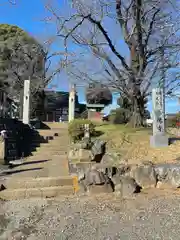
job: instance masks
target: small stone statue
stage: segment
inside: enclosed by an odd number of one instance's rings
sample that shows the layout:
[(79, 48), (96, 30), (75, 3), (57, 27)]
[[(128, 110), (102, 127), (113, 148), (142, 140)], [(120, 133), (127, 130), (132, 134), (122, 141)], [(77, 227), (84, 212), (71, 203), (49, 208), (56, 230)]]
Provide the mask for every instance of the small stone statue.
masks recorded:
[(84, 138), (90, 139), (90, 133), (89, 124), (85, 124), (84, 127)]

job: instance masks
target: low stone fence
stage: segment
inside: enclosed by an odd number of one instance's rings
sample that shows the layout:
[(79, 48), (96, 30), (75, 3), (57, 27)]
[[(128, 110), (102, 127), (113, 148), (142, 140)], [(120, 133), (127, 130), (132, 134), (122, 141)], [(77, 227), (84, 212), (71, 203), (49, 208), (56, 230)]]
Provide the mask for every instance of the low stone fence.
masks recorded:
[[(155, 165), (151, 162), (146, 162), (140, 165), (135, 165), (121, 164), (114, 166), (110, 163), (106, 163), (102, 162), (98, 163), (93, 161), (89, 162), (83, 161), (78, 163), (70, 163), (70, 169), (71, 173), (77, 175), (80, 186), (80, 192), (86, 193), (91, 192), (92, 189), (96, 189), (96, 193), (105, 192), (114, 192), (118, 195), (125, 197), (132, 195), (132, 194), (140, 192), (141, 189), (148, 188), (180, 188), (180, 163), (171, 163), (157, 164)], [(105, 155), (105, 156), (107, 160), (107, 155)]]
[(92, 193), (96, 193), (106, 192), (104, 193), (114, 192), (117, 196), (128, 197), (132, 195), (141, 191), (141, 189), (148, 188), (180, 188), (180, 163), (176, 162), (172, 163), (154, 164), (151, 162), (145, 162), (138, 165), (131, 165), (127, 163), (123, 162), (118, 154), (106, 152), (106, 142), (99, 139), (84, 138), (82, 141), (75, 144), (71, 146), (71, 150), (69, 152), (69, 166), (71, 174), (78, 176), (79, 186), (79, 193), (85, 193), (83, 194)]

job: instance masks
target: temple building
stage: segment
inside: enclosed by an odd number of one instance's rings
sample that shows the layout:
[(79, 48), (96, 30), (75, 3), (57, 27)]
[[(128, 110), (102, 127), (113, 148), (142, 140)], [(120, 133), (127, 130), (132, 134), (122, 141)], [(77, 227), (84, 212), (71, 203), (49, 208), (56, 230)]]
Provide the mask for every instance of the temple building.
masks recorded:
[[(35, 112), (35, 117), (42, 121), (46, 121), (51, 122), (53, 121), (58, 122), (60, 118), (64, 121), (68, 121), (69, 107), (69, 92), (65, 92), (59, 91), (58, 92), (52, 91), (45, 91), (44, 94), (44, 99), (43, 106), (41, 105)], [(75, 99), (75, 118), (78, 118), (82, 112), (86, 109), (86, 105), (84, 104), (80, 104), (78, 101), (78, 97), (76, 94)]]

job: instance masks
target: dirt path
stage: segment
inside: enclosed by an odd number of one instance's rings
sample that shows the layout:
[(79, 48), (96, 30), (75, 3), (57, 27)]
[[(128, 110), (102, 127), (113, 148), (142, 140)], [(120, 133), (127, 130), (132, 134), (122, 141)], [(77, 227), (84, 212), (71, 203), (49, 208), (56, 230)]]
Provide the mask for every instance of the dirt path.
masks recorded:
[(102, 195), (98, 197), (83, 197), (79, 198), (75, 197), (67, 198), (63, 199), (49, 200), (36, 199), (32, 200), (10, 201), (0, 205), (0, 240), (16, 239), (37, 240), (61, 240), (112, 240), (132, 240), (152, 240), (156, 239), (165, 240), (175, 240), (179, 239), (180, 231), (179, 227), (180, 215), (180, 211), (179, 207), (180, 201), (180, 197), (179, 193), (175, 193), (167, 194), (156, 189), (148, 193), (142, 193), (134, 197), (134, 199), (116, 199), (111, 195)]

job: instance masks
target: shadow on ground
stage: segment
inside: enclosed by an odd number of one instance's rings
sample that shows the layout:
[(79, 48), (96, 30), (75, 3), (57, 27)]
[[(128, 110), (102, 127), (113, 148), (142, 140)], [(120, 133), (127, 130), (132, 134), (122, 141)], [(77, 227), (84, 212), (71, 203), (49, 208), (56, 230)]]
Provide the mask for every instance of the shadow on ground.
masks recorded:
[(39, 120), (31, 120), (30, 122), (31, 126), (32, 126), (36, 129), (50, 129), (50, 127), (41, 121)]
[(30, 171), (37, 171), (42, 169), (44, 168), (31, 168), (27, 169), (18, 170), (10, 171), (5, 171), (1, 174), (6, 175), (12, 175), (18, 173)]
[(177, 141), (180, 141), (180, 137), (171, 137), (173, 138), (169, 138), (169, 144), (172, 144)]
[(102, 131), (96, 131), (93, 133), (93, 137), (99, 137), (105, 133)]
[(40, 160), (38, 161), (33, 161), (27, 162), (29, 161), (25, 162), (21, 163), (23, 164), (15, 165), (10, 165), (9, 168), (11, 169), (19, 166), (20, 165), (28, 165), (42, 163), (50, 161), (48, 160)]

